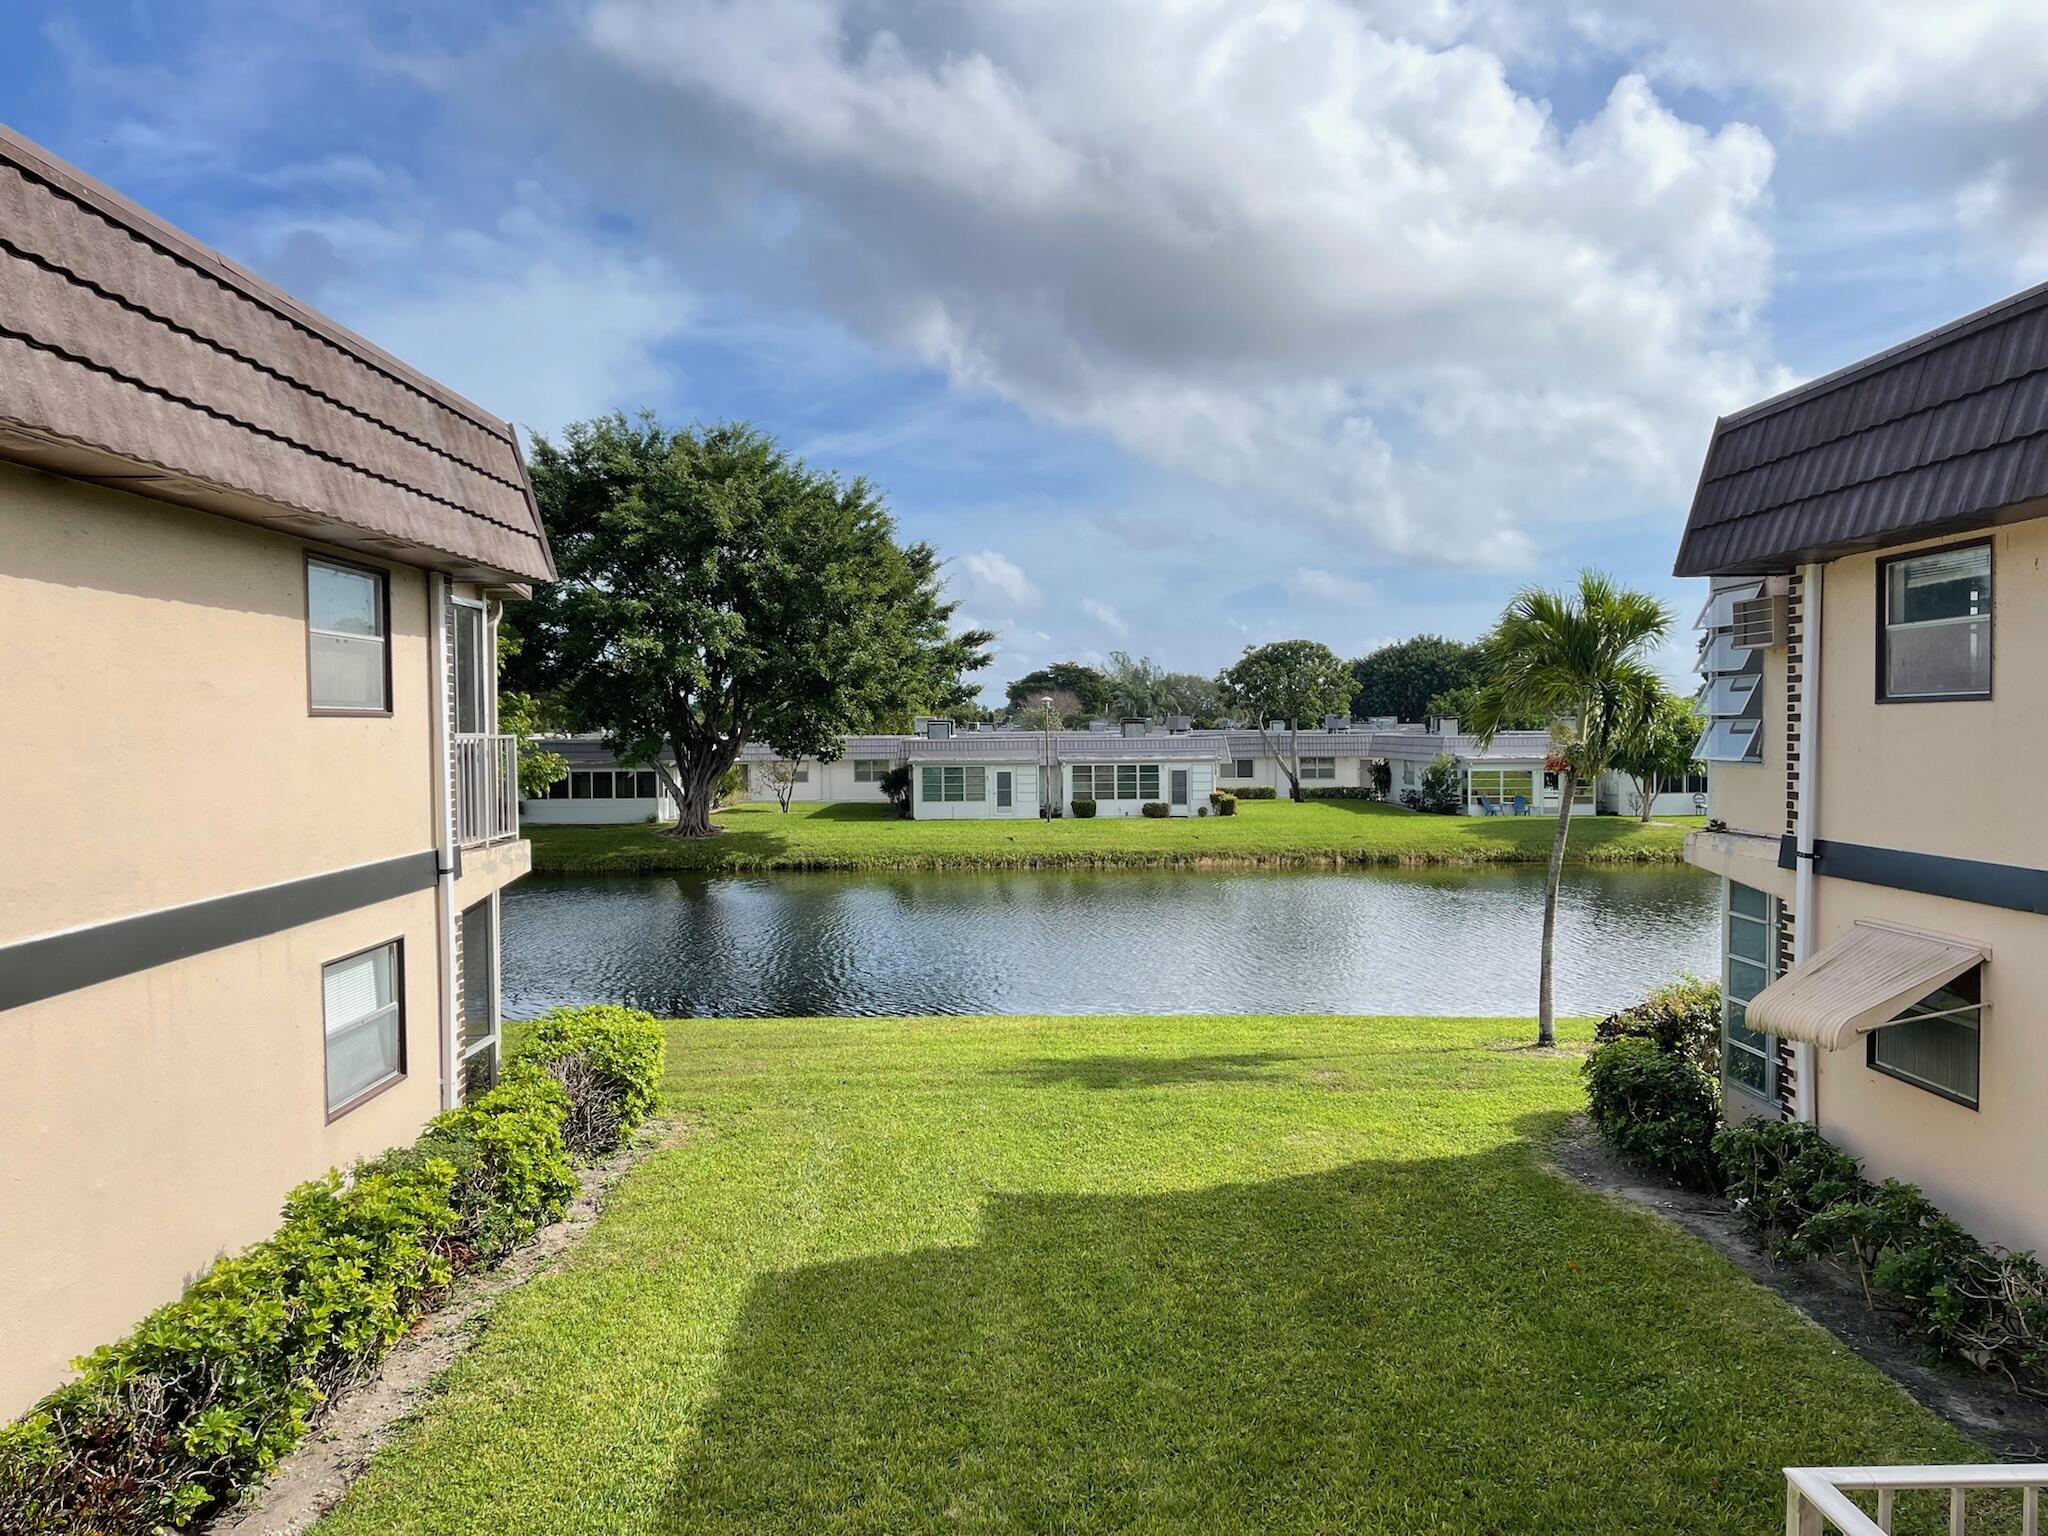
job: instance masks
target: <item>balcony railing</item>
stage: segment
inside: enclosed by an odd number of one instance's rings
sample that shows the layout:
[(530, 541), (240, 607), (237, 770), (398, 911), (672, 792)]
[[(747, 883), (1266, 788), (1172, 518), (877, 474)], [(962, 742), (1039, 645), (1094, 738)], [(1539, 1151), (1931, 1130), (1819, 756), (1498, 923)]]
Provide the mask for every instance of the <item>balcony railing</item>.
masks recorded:
[[(1969, 1493), (2011, 1489), (2019, 1492), (2019, 1530), (2023, 1536), (2039, 1536), (2041, 1495), (2048, 1482), (2048, 1464), (2016, 1465), (1981, 1465), (1808, 1468), (1787, 1468), (1786, 1536), (1821, 1536), (1831, 1528), (1845, 1536), (1878, 1536), (1891, 1532), (1898, 1494), (1925, 1490), (1946, 1496), (1951, 1536), (1964, 1536), (1968, 1519)], [(1875, 1495), (1869, 1511), (1850, 1497), (1852, 1491)]]
[(457, 839), (465, 847), (517, 836), (519, 825), (517, 737), (506, 735), (459, 734), (455, 736), (455, 783)]

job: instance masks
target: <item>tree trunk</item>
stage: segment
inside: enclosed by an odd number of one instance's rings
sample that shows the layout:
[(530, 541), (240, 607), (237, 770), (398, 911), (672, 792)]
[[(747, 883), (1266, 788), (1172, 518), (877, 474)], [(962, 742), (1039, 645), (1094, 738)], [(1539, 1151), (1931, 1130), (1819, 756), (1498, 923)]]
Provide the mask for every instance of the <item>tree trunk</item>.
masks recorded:
[(679, 815), (676, 825), (669, 835), (680, 837), (705, 837), (721, 831), (710, 820), (718, 785), (726, 771), (715, 754), (700, 760), (686, 762), (678, 753), (679, 770), (671, 786), (678, 792)]
[(1301, 787), (1300, 774), (1299, 733), (1298, 723), (1292, 723), (1290, 731), (1290, 744), (1291, 766), (1289, 771), (1290, 785), (1290, 799), (1296, 803), (1302, 803), (1304, 798)]
[(1559, 774), (1561, 801), (1546, 881), (1541, 947), (1539, 994), (1539, 1047), (1555, 1047), (1553, 994), (1554, 942), (1562, 869), (1574, 799), (1574, 777), (1568, 770)]

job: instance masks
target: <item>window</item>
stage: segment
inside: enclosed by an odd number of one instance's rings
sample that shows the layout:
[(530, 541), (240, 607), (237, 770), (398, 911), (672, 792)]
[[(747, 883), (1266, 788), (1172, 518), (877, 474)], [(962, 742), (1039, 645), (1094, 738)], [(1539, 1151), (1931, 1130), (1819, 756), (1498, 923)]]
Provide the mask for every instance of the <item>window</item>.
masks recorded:
[(611, 771), (594, 771), (591, 775), (591, 798), (605, 800), (615, 798), (616, 774)]
[(309, 706), (314, 713), (378, 714), (389, 713), (388, 579), (384, 573), (314, 556), (307, 556), (307, 599)]
[(1252, 778), (1255, 773), (1255, 760), (1246, 756), (1227, 761), (1224, 771), (1226, 776), (1241, 779)]
[(987, 800), (986, 779), (987, 770), (980, 766), (970, 766), (961, 770), (963, 781), (963, 792), (961, 798), (970, 803), (983, 803)]
[(461, 974), (459, 1036), (462, 1098), (466, 1101), (490, 1089), (497, 1081), (499, 1033), (496, 990), (496, 930), (492, 899), (486, 898), (461, 913), (459, 934)]
[(1982, 967), (1978, 965), (1902, 1012), (1897, 1021), (1869, 1032), (1866, 1058), (1871, 1069), (1921, 1087), (1974, 1109), (1979, 1105), (1979, 1050), (1982, 1009)]
[(1724, 1067), (1727, 1078), (1761, 1097), (1770, 1098), (1775, 1091), (1775, 1054), (1771, 1038), (1747, 1028), (1746, 1004), (1765, 988), (1773, 968), (1774, 933), (1770, 910), (1771, 898), (1760, 890), (1731, 882), (1728, 887), (1725, 935), (1723, 1047)]
[(934, 765), (927, 765), (922, 768), (920, 776), (920, 798), (927, 803), (937, 803), (943, 799), (943, 779), (942, 770)]
[(1139, 769), (1137, 764), (1117, 764), (1115, 776), (1117, 788), (1117, 799), (1139, 799)]
[(658, 798), (660, 791), (657, 773), (652, 769), (636, 771), (636, 798), (645, 799), (653, 799)]
[(996, 804), (998, 808), (1011, 808), (1014, 804), (1014, 776), (1011, 770), (998, 770), (996, 774)]
[(570, 774), (571, 798), (579, 800), (586, 800), (592, 798), (591, 780), (593, 775), (589, 771), (577, 770)]
[(546, 798), (553, 800), (561, 800), (570, 798), (571, 788), (571, 775), (566, 775), (556, 780), (548, 787)]
[(791, 782), (795, 784), (804, 784), (809, 782), (809, 770), (806, 764), (799, 762), (794, 767), (791, 774)]
[(1517, 794), (1527, 800), (1534, 799), (1535, 770), (1475, 769), (1469, 773), (1469, 792), (1474, 798), (1483, 795), (1493, 800), (1510, 803)]
[(485, 733), (489, 725), (489, 700), (487, 693), (490, 675), (486, 662), (487, 625), (484, 609), (478, 604), (458, 600), (452, 604), (454, 656), (454, 687), (455, 732), (460, 735)]
[(620, 770), (615, 774), (616, 790), (616, 797), (622, 799), (635, 799), (637, 786), (637, 776), (634, 771)]
[(1880, 701), (1988, 698), (1991, 692), (1992, 642), (1992, 551), (1988, 541), (1881, 561)]
[(854, 778), (856, 783), (876, 783), (884, 779), (890, 770), (890, 762), (885, 759), (855, 759), (854, 764)]
[(330, 1118), (339, 1116), (405, 1075), (403, 1012), (400, 997), (401, 975), (401, 943), (395, 940), (322, 967), (327, 1112)]
[(1333, 781), (1336, 777), (1336, 759), (1332, 756), (1305, 756), (1300, 761), (1300, 776), (1303, 781)]

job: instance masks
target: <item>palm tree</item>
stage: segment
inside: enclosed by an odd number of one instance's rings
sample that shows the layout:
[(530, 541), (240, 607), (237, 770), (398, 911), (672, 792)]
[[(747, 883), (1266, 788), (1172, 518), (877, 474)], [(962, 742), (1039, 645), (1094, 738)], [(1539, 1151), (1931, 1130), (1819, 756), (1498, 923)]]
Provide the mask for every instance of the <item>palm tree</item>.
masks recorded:
[(1514, 596), (1493, 632), (1481, 642), (1481, 675), (1471, 727), (1484, 745), (1513, 718), (1532, 713), (1551, 721), (1551, 756), (1560, 777), (1560, 802), (1545, 891), (1539, 999), (1539, 1046), (1554, 1046), (1553, 971), (1557, 903), (1576, 783), (1596, 781), (1654, 708), (1661, 684), (1646, 658), (1671, 630), (1672, 614), (1651, 596), (1621, 588), (1602, 573), (1583, 571), (1575, 591), (1555, 592), (1528, 587)]

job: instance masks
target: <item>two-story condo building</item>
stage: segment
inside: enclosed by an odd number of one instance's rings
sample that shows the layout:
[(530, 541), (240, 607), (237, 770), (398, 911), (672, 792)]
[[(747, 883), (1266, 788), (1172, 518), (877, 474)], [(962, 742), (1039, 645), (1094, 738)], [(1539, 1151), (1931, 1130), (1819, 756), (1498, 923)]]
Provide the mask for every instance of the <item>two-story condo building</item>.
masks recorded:
[(497, 893), (527, 868), (511, 742), (494, 734), (497, 604), (554, 573), (513, 433), (500, 421), (21, 139), (0, 131), (0, 697), (9, 739), (8, 811), (0, 820), (0, 1419), (59, 1383), (70, 1358), (118, 1335), (216, 1258), (270, 1232), (291, 1185), (411, 1138), (426, 1119), (492, 1080), (497, 1067)]
[(1914, 1181), (1984, 1237), (2027, 1248), (2048, 1244), (2048, 1026), (2048, 817), (2027, 790), (2029, 766), (2048, 737), (2048, 287), (2036, 289), (1718, 422), (1677, 560), (1678, 575), (1712, 577), (1701, 649), (1709, 714), (1710, 828), (1689, 839), (1689, 858), (1724, 878), (1724, 1066), (1729, 1110), (1812, 1120), (1877, 1174)]

